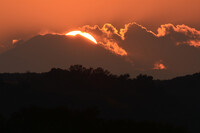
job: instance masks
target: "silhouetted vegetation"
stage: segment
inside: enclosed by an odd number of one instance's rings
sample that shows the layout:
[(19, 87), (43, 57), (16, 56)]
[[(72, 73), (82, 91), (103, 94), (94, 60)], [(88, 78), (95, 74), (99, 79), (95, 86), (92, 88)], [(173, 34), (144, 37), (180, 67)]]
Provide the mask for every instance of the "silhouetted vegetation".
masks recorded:
[(200, 99), (199, 95), (200, 81), (200, 75), (199, 73), (182, 77), (175, 78), (171, 80), (154, 80), (152, 76), (144, 75), (140, 75), (135, 78), (131, 78), (129, 74), (115, 75), (102, 68), (86, 68), (80, 65), (74, 65), (66, 70), (55, 68), (51, 69), (51, 71), (43, 73), (34, 73), (30, 72), (24, 73), (15, 73), (11, 74), (7, 73), (0, 74), (0, 103), (1, 107), (0, 112), (0, 130), (3, 132), (63, 132), (104, 132), (131, 132), (144, 133), (148, 132), (157, 133), (164, 133), (168, 132), (173, 133), (186, 133), (187, 129), (192, 132), (196, 132), (200, 131), (199, 127), (200, 123), (200, 117), (199, 113), (200, 109), (199, 104)]
[(91, 108), (80, 111), (81, 110), (69, 110), (67, 107), (53, 108), (54, 109), (46, 108), (30, 107), (23, 109), (19, 112), (13, 114), (11, 118), (4, 122), (4, 125), (1, 126), (1, 132), (4, 133), (14, 133), (12, 132), (19, 133), (42, 133), (46, 132), (51, 133), (60, 132), (77, 133), (81, 132), (96, 133), (105, 133), (115, 132), (117, 133), (128, 132), (147, 133), (145, 132), (154, 133), (163, 133), (167, 132), (174, 133), (187, 133), (186, 128), (176, 128), (169, 124), (163, 124), (152, 122), (136, 122), (132, 120), (107, 120), (98, 118), (98, 112), (95, 108)]

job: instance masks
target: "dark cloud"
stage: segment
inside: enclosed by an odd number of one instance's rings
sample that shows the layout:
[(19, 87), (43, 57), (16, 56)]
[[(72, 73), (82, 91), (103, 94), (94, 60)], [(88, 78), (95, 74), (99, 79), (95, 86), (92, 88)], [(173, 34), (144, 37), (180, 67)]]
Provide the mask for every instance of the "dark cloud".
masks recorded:
[(181, 44), (185, 44), (196, 47), (200, 47), (200, 31), (199, 31), (194, 28), (189, 27), (185, 25), (179, 25), (175, 26), (172, 24), (165, 24), (167, 25), (162, 25), (160, 26), (162, 27), (158, 28), (158, 32), (157, 36), (159, 37), (163, 36), (167, 36), (169, 37), (176, 42), (177, 45)]
[[(131, 65), (124, 60), (122, 56), (118, 56), (110, 52), (99, 45), (95, 45), (90, 41), (80, 36), (74, 36), (76, 37), (61, 35), (56, 35), (49, 34), (45, 35), (39, 35), (34, 37), (27, 41), (23, 42), (23, 44), (18, 45), (14, 48), (0, 55), (0, 61), (1, 63), (0, 68), (0, 72), (27, 72), (25, 71), (42, 72), (49, 71), (51, 68), (56, 67), (63, 68), (67, 68), (71, 65), (75, 64), (79, 64), (83, 65), (87, 67), (102, 67), (109, 70), (114, 73), (124, 73), (131, 68)], [(124, 65), (118, 65), (122, 63)]]
[[(134, 69), (145, 71), (150, 71), (155, 68), (155, 64), (159, 65), (163, 65), (169, 71), (178, 75), (192, 73), (200, 71), (200, 61), (199, 63), (200, 57), (200, 31), (185, 25), (178, 25), (174, 26), (173, 24), (168, 24), (162, 25), (158, 28), (158, 32), (155, 33), (140, 25), (136, 23), (130, 23), (125, 25), (125, 27), (119, 30), (110, 24), (105, 24), (101, 29), (98, 25), (93, 27), (87, 26), (83, 27), (84, 30), (92, 33), (98, 37), (100, 42), (103, 38), (105, 40), (104, 44), (110, 40), (122, 48), (128, 53), (126, 57), (128, 61), (134, 65)], [(163, 63), (157, 63), (161, 61)]]
[(100, 44), (105, 48), (118, 55), (125, 56), (127, 56), (127, 54), (126, 50), (125, 50), (119, 46), (117, 42), (121, 41), (121, 37), (119, 33), (118, 35), (118, 30), (113, 26), (110, 24), (105, 24), (101, 29), (100, 27), (96, 25), (92, 27), (88, 25), (84, 26), (85, 27), (79, 28), (82, 30), (90, 33), (94, 36), (95, 36), (96, 39), (99, 44)]
[(97, 67), (100, 66), (118, 74), (123, 73), (130, 73), (133, 77), (140, 73), (150, 74), (157, 78), (171, 78), (180, 75), (194, 73), (200, 71), (200, 31), (185, 25), (180, 25), (166, 24), (159, 27), (156, 33), (149, 30), (143, 26), (136, 23), (130, 23), (125, 25), (123, 29), (118, 29), (110, 24), (106, 24), (101, 27), (97, 25), (93, 26), (86, 25), (80, 28), (80, 30), (87, 32), (94, 36), (98, 43), (96, 46), (90, 44), (91, 42), (79, 36), (73, 37), (67, 37), (61, 34), (53, 33), (50, 34), (37, 36), (27, 41), (20, 41), (20, 45), (14, 46), (16, 47), (0, 56), (0, 60), (1, 64), (0, 68), (1, 72), (22, 72), (27, 70), (40, 72), (43, 71), (47, 71), (53, 67), (66, 67), (73, 64), (81, 64), (85, 66)]

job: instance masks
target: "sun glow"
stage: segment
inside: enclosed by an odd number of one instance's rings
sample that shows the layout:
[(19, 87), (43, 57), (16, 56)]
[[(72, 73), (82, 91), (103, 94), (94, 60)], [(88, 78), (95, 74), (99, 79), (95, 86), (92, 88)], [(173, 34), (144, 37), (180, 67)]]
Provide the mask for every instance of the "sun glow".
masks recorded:
[(67, 35), (73, 36), (80, 35), (88, 39), (96, 44), (97, 44), (97, 42), (95, 38), (90, 34), (85, 32), (79, 31), (72, 31), (70, 32), (64, 35), (66, 35), (69, 36)]
[(16, 40), (12, 40), (12, 44), (15, 44), (20, 41), (18, 40), (14, 39)]
[(152, 69), (158, 70), (162, 70), (167, 69), (165, 65), (161, 63), (156, 63), (155, 65), (154, 63), (154, 68)]

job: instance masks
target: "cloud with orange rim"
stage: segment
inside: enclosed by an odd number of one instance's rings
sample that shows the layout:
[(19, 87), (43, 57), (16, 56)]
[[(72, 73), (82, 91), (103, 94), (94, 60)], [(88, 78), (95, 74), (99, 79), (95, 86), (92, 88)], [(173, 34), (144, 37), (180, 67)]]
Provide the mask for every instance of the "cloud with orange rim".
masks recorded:
[[(157, 33), (147, 29), (147, 28), (134, 22), (125, 25), (124, 28), (118, 29), (111, 24), (104, 24), (102, 28), (97, 25), (93, 26), (86, 25), (79, 29), (89, 33), (93, 34), (98, 41), (107, 49), (117, 54), (122, 55), (126, 55), (129, 61), (134, 64), (134, 66), (145, 70), (152, 69), (163, 70), (167, 69), (171, 69), (179, 72), (184, 71), (182, 68), (189, 72), (193, 69), (199, 71), (200, 63), (197, 63), (200, 58), (200, 31), (197, 30), (186, 25), (178, 25), (168, 24), (162, 25), (158, 28)], [(162, 63), (158, 63), (161, 59), (169, 67), (167, 67)], [(127, 54), (123, 54), (124, 50)]]

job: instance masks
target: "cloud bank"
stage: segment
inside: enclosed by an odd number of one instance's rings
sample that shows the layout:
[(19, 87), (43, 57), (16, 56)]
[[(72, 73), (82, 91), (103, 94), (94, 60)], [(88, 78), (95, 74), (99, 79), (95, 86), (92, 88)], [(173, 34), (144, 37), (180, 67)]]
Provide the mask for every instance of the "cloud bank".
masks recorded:
[[(97, 25), (92, 26), (88, 25), (79, 28), (80, 31), (86, 32), (92, 35), (97, 41), (97, 45), (95, 49), (101, 49), (98, 56), (96, 56), (97, 52), (88, 51), (86, 55), (88, 55), (86, 60), (87, 64), (92, 62), (87, 61), (90, 56), (93, 64), (99, 64), (99, 60), (101, 57), (101, 60), (106, 60), (107, 64), (111, 63), (108, 68), (110, 70), (115, 69), (116, 65), (119, 68), (115, 71), (121, 71), (122, 68), (126, 68), (124, 72), (130, 73), (132, 75), (136, 75), (139, 73), (144, 73), (149, 74), (155, 76), (165, 78), (171, 78), (177, 76), (194, 73), (200, 71), (200, 31), (197, 30), (186, 25), (181, 25), (165, 24), (160, 26), (157, 30), (157, 32), (154, 32), (143, 26), (134, 22), (132, 23), (125, 24), (123, 28), (119, 29), (111, 24), (106, 23), (101, 27)], [(39, 32), (47, 40), (55, 37), (56, 39), (52, 41), (45, 41), (45, 44), (50, 48), (51, 45), (56, 48), (58, 46), (51, 43), (66, 45), (66, 47), (70, 46), (71, 49), (76, 46), (74, 43), (74, 41), (65, 43), (65, 33), (60, 33), (50, 32)], [(76, 59), (80, 61), (77, 63), (81, 64), (83, 59), (81, 59), (85, 54), (78, 56), (79, 55), (74, 56), (73, 54), (82, 49), (87, 45), (85, 43), (78, 39), (79, 46), (75, 51), (70, 49), (70, 52), (62, 52), (64, 53), (62, 57), (77, 57), (71, 59), (72, 63)], [(15, 47), (27, 44), (28, 41), (21, 41), (14, 43)], [(31, 46), (40, 46), (34, 44), (43, 44), (44, 42), (40, 40), (35, 40)], [(120, 59), (122, 63), (112, 65), (112, 62), (116, 62)], [(105, 57), (109, 52), (112, 56), (112, 58)], [(44, 35), (46, 34), (51, 34), (51, 37)], [(93, 53), (95, 55), (88, 56)], [(100, 64), (104, 64), (104, 61), (100, 63)], [(60, 52), (55, 52), (56, 55)], [(39, 51), (40, 47), (36, 49)], [(32, 48), (30, 51), (34, 52)], [(50, 63), (54, 61), (52, 59)], [(96, 57), (100, 58), (97, 60)], [(62, 36), (61, 38), (58, 36)], [(29, 40), (33, 40), (33, 38)], [(75, 40), (78, 38), (74, 38)], [(67, 62), (67, 58), (65, 61)]]
[(92, 26), (87, 25), (82, 27), (81, 29), (94, 35), (97, 40), (104, 46), (109, 50), (116, 54), (124, 56), (125, 55), (127, 60), (133, 63), (135, 69), (145, 70), (169, 70), (169, 71), (181, 74), (196, 72), (200, 71), (200, 31), (197, 30), (186, 25), (180, 25), (166, 24), (162, 25), (157, 29), (157, 33), (149, 30), (145, 27), (134, 22), (135, 23), (129, 23), (124, 26), (124, 28), (118, 29), (111, 24), (104, 24), (103, 27), (99, 27), (98, 25)]

